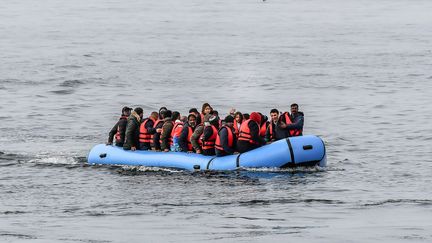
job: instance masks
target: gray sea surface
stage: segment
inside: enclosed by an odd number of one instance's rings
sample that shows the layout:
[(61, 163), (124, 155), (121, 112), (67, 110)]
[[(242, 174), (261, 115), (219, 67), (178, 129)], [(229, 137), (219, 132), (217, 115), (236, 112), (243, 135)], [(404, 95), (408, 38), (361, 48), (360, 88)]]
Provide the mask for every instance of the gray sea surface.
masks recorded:
[[(148, 1), (144, 0), (85, 0), (63, 1), (3, 0), (0, 8), (0, 242), (302, 242), (432, 242), (432, 234), (432, 0), (266, 0), (183, 0)], [(199, 107), (207, 101), (224, 116), (232, 106), (243, 112), (259, 111), (267, 114), (270, 109), (288, 110), (291, 103), (296, 102), (305, 114), (304, 134), (316, 134), (324, 140), (327, 148), (328, 167), (324, 169), (275, 170), (269, 169), (224, 173), (194, 173), (156, 168), (105, 166), (87, 166), (86, 155), (95, 144), (104, 143), (123, 106), (143, 107), (146, 115), (162, 106), (185, 113), (192, 107)]]

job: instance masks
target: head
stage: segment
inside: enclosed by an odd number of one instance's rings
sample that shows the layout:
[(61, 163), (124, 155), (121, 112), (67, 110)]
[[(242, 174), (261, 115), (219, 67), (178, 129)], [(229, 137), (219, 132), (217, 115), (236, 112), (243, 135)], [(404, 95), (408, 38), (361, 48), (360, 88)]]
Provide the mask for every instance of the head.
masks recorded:
[(291, 114), (295, 114), (298, 112), (298, 108), (299, 110), (298, 104), (294, 103), (292, 104), (291, 105)]
[(132, 108), (126, 106), (122, 108), (122, 115), (125, 116), (129, 116), (131, 113)]
[(272, 109), (270, 112), (270, 117), (272, 122), (276, 123), (278, 121), (279, 117), (279, 111), (276, 109)]
[(243, 116), (243, 120), (248, 120), (250, 117), (251, 116), (247, 113), (244, 113)]
[(229, 115), (225, 117), (224, 122), (225, 120), (225, 125), (229, 127), (233, 127), (234, 125), (234, 117), (230, 115)]
[(217, 116), (219, 116), (219, 114), (217, 110), (212, 110), (210, 114)]
[(138, 114), (140, 117), (141, 119), (143, 116), (143, 109), (140, 107), (138, 107), (134, 109), (134, 112)]
[(196, 108), (193, 108), (189, 109), (189, 113), (188, 111), (189, 114), (192, 113), (196, 115), (200, 114), (199, 113), (197, 109)]
[(189, 126), (194, 127), (195, 127), (197, 123), (196, 124), (197, 119), (196, 114), (195, 116), (192, 112), (190, 115), (189, 113), (188, 119), (187, 117)]
[(174, 111), (173, 113), (172, 111), (171, 119), (174, 121), (178, 120), (180, 117), (180, 113), (178, 111)]
[(162, 113), (163, 113), (168, 110), (167, 109), (166, 107), (161, 107), (159, 110), (159, 118), (162, 119), (163, 119), (163, 117)]
[(209, 113), (213, 111), (213, 109), (210, 105), (209, 103), (204, 103), (202, 106), (202, 112), (201, 110), (202, 114), (206, 115), (204, 114), (211, 114)]
[(243, 114), (240, 112), (236, 112), (234, 116), (234, 120), (235, 119), (237, 123), (242, 123), (243, 119)]
[(188, 119), (186, 116), (181, 116), (180, 119), (181, 122), (186, 123)]
[(209, 119), (210, 124), (217, 127), (219, 126), (219, 117), (216, 115), (211, 115)]
[(172, 117), (172, 111), (171, 110), (167, 110), (162, 112), (163, 117), (162, 118), (164, 119), (170, 117)]
[(267, 116), (260, 113), (259, 113), (261, 116), (261, 123), (260, 124), (262, 125), (268, 121), (268, 117)]
[(250, 115), (250, 119), (258, 123), (259, 125), (261, 122), (261, 115), (257, 112), (252, 112)]
[(158, 117), (158, 112), (154, 111), (153, 111), (150, 116), (152, 118), (156, 120)]

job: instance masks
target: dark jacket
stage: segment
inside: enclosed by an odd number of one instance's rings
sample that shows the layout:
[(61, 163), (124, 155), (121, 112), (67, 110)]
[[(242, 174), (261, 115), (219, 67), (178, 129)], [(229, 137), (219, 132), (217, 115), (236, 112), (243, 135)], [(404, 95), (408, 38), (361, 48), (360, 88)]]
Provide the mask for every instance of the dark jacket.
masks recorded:
[[(286, 138), (287, 136), (288, 138), (288, 134), (287, 130), (283, 129), (279, 127), (280, 122), (280, 118), (279, 120), (276, 124), (272, 122), (270, 124), (267, 128), (266, 133), (265, 139), (267, 142), (271, 142)], [(272, 135), (270, 135), (270, 125), (272, 128)]]
[(168, 117), (164, 119), (164, 123), (162, 127), (163, 131), (160, 136), (161, 144), (161, 150), (170, 149), (170, 147), (169, 138), (171, 137), (171, 133), (173, 128), (173, 125), (171, 117)]
[(160, 136), (161, 134), (156, 132), (156, 129), (161, 128), (162, 128), (162, 127), (164, 123), (162, 122), (161, 122), (153, 129), (155, 130), (151, 130), (149, 131), (154, 132), (153, 141), (153, 146), (152, 148), (156, 150), (161, 150), (160, 140)]
[[(291, 119), (292, 122), (293, 123), (286, 126), (288, 127), (284, 128), (282, 129), (285, 130), (287, 138), (289, 135), (289, 131), (292, 130), (296, 129), (303, 130), (304, 120), (304, 113), (302, 112), (297, 112), (295, 115), (291, 114), (289, 115)], [(281, 118), (282, 121), (286, 123), (285, 115), (282, 115)], [(302, 134), (301, 132), (300, 137)]]
[(140, 119), (138, 115), (134, 112), (132, 112), (132, 114), (128, 117), (127, 121), (127, 125), (125, 135), (125, 141), (123, 147), (125, 150), (129, 150), (133, 147), (140, 148), (138, 147), (139, 143), (139, 137)]
[[(234, 153), (235, 151), (237, 141), (234, 128), (228, 128), (224, 126), (219, 130), (218, 134), (219, 134), (221, 146), (222, 146), (224, 150), (222, 151), (218, 149), (216, 149), (216, 155), (219, 156), (230, 155)], [(231, 129), (233, 136), (233, 144), (231, 148), (228, 144), (228, 133), (227, 129)]]
[(199, 144), (200, 137), (202, 134), (204, 129), (204, 125), (203, 124), (199, 124), (195, 129), (193, 134), (191, 138), (191, 142), (193, 147), (195, 151), (200, 150), (202, 149), (200, 143)]
[(127, 117), (125, 116), (121, 116), (117, 123), (114, 126), (110, 131), (109, 134), (108, 143), (110, 143), (111, 144), (116, 133), (117, 133), (117, 129), (119, 129), (120, 135), (120, 140), (116, 140), (115, 142), (116, 146), (123, 146), (125, 137), (125, 133), (127, 124)]
[[(185, 124), (180, 135), (179, 140), (178, 142), (181, 149), (181, 151), (186, 152), (188, 151), (188, 139), (189, 123), (185, 123)], [(192, 127), (192, 131), (196, 130), (194, 129), (196, 128)]]

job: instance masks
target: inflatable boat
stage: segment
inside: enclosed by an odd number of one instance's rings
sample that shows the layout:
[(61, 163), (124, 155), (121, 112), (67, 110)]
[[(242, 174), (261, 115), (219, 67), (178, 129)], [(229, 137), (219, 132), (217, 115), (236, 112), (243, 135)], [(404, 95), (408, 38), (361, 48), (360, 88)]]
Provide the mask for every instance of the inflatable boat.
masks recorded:
[(180, 152), (133, 151), (126, 151), (119, 147), (102, 144), (97, 145), (92, 148), (88, 156), (88, 164), (94, 164), (126, 165), (170, 168), (174, 168), (194, 171), (199, 170), (235, 170), (241, 168), (282, 168), (302, 166), (315, 166), (326, 167), (326, 154), (324, 142), (319, 137), (311, 135), (307, 135), (283, 139), (272, 143), (244, 153), (231, 155), (222, 157), (210, 156), (205, 156), (200, 154)]

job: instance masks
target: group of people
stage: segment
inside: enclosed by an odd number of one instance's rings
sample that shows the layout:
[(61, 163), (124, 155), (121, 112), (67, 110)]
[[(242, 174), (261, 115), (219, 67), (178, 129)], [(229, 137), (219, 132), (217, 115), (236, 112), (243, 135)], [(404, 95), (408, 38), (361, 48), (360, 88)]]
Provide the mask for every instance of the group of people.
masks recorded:
[(270, 118), (258, 112), (242, 113), (231, 109), (225, 119), (221, 120), (217, 111), (208, 103), (204, 103), (200, 112), (195, 108), (190, 109), (187, 116), (183, 116), (177, 111), (172, 111), (164, 107), (160, 107), (159, 112), (153, 111), (148, 118), (143, 118), (143, 109), (139, 107), (134, 109), (127, 107), (123, 107), (121, 117), (109, 133), (107, 145), (112, 145), (114, 140), (116, 146), (123, 147), (124, 150), (144, 150), (186, 152), (192, 152), (200, 154), (222, 156), (246, 152), (277, 140), (289, 137), (302, 135), (304, 120), (304, 114), (300, 112), (296, 103), (292, 104), (290, 112), (280, 112), (276, 109), (270, 110)]

